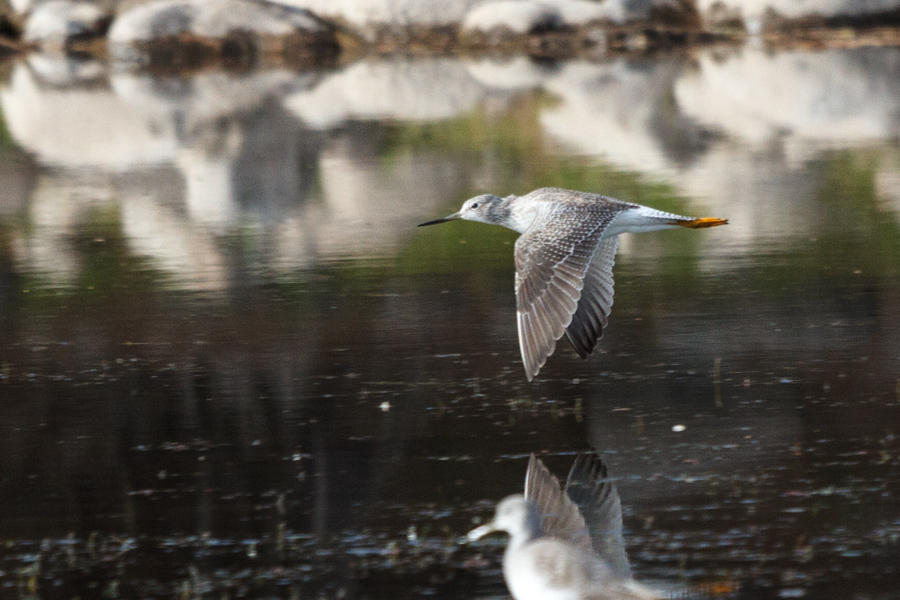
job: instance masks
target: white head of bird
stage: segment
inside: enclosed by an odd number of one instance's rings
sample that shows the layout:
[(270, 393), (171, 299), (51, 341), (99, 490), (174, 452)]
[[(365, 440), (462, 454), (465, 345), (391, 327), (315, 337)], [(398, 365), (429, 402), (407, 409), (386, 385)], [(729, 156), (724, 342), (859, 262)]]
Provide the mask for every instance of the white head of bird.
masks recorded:
[(508, 533), (511, 538), (511, 544), (526, 542), (543, 535), (541, 517), (535, 505), (519, 493), (505, 498), (497, 505), (493, 519), (489, 522), (471, 531), (467, 537), (471, 542), (494, 532), (501, 531)]
[(508, 196), (503, 198), (490, 194), (483, 194), (467, 200), (459, 211), (443, 218), (422, 223), (419, 227), (437, 224), (455, 220), (465, 220), (503, 226), (522, 233), (533, 222), (534, 216), (533, 211), (528, 211), (528, 215), (524, 214), (514, 202), (517, 196)]

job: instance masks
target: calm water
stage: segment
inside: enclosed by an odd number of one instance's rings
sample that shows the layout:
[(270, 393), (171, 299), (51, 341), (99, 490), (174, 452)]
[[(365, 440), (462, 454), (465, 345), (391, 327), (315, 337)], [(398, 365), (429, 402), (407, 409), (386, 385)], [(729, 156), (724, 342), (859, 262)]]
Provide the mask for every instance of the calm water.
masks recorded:
[[(620, 486), (630, 556), (641, 581), (738, 598), (900, 599), (900, 48), (786, 53), (750, 48), (597, 63), (393, 58), (359, 62), (323, 74), (270, 71), (158, 78), (99, 63), (34, 56), (6, 66), (0, 96), (5, 129), (0, 137), (0, 536), (0, 593), (3, 597), (54, 598), (502, 598), (505, 592), (499, 569), (503, 538), (462, 546), (456, 539), (490, 514), (493, 502), (521, 488), (528, 453), (537, 452), (562, 476), (576, 453), (592, 445), (604, 454)], [(624, 238), (616, 261), (616, 304), (598, 353), (582, 362), (564, 341), (532, 385), (525, 381), (516, 341), (511, 231), (465, 222), (418, 230), (414, 224), (446, 214), (477, 193), (519, 194), (548, 185), (598, 192), (684, 214), (729, 218), (730, 226), (702, 231), (669, 231)]]

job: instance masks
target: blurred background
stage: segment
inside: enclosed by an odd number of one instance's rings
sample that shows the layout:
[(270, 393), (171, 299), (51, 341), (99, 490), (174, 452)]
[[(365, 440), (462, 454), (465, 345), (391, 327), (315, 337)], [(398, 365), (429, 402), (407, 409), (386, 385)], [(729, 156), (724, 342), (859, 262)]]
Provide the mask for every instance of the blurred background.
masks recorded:
[[(501, 537), (468, 546), (457, 539), (491, 514), (494, 501), (521, 490), (528, 455), (534, 451), (562, 478), (576, 453), (593, 446), (605, 457), (622, 498), (628, 547), (637, 579), (715, 597), (900, 599), (900, 51), (883, 6), (867, 6), (849, 25), (821, 8), (809, 29), (791, 30), (804, 15), (763, 6), (687, 5), (686, 42), (658, 47), (652, 8), (602, 5), (601, 25), (529, 23), (525, 29), (484, 27), (467, 37), (416, 21), (403, 32), (357, 19), (355, 10), (379, 16), (377, 3), (335, 3), (341, 52), (323, 61), (262, 60), (215, 45), (215, 58), (186, 65), (140, 54), (149, 37), (113, 45), (119, 22), (155, 3), (69, 3), (67, 10), (92, 12), (100, 32), (80, 29), (74, 16), (52, 37), (27, 34), (49, 3), (9, 7), (6, 18), (8, 54), (0, 69), (0, 596), (12, 598), (502, 598)], [(454, 212), (465, 199), (481, 193), (521, 195), (544, 185), (595, 192), (681, 214), (728, 218), (728, 227), (624, 236), (616, 259), (616, 303), (598, 351), (584, 362), (562, 341), (534, 383), (527, 384), (518, 354), (513, 287), (513, 232), (463, 221), (417, 231), (415, 224)], [(550, 42), (567, 47), (562, 57), (520, 50)], [(156, 2), (159, 11), (196, 10), (189, 2)], [(406, 51), (378, 51), (395, 40), (419, 40)], [(446, 46), (421, 49), (424, 26)]]

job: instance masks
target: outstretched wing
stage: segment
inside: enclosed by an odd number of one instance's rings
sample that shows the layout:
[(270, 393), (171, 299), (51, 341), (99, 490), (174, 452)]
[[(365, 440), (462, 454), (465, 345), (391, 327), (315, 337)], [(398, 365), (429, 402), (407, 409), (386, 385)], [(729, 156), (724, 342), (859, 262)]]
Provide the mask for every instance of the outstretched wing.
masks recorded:
[(524, 497), (536, 506), (542, 518), (542, 528), (545, 535), (561, 538), (573, 542), (589, 552), (593, 548), (587, 525), (577, 506), (561, 488), (560, 483), (533, 453), (529, 461), (525, 482)]
[(592, 350), (599, 336), (595, 322), (602, 328), (612, 300), (611, 259), (600, 261), (597, 267), (592, 266), (603, 233), (621, 209), (605, 204), (573, 204), (548, 202), (531, 227), (517, 240), (515, 248), (517, 310), (520, 347), (528, 381), (532, 380), (555, 349), (556, 343), (573, 321), (587, 278), (594, 297), (605, 298), (602, 293), (598, 296), (595, 290), (608, 290), (609, 301), (606, 305), (600, 300), (580, 314), (572, 335), (579, 342), (573, 342), (580, 355), (587, 346)]
[(613, 303), (614, 285), (612, 270), (619, 239), (616, 235), (601, 240), (584, 278), (581, 296), (571, 322), (566, 329), (566, 335), (579, 356), (585, 358), (593, 352), (607, 324), (610, 311)]
[(613, 573), (622, 579), (631, 579), (631, 571), (624, 543), (621, 504), (615, 485), (607, 478), (606, 466), (594, 452), (580, 454), (576, 459), (567, 478), (565, 493), (582, 515), (587, 526), (593, 549), (610, 567)]

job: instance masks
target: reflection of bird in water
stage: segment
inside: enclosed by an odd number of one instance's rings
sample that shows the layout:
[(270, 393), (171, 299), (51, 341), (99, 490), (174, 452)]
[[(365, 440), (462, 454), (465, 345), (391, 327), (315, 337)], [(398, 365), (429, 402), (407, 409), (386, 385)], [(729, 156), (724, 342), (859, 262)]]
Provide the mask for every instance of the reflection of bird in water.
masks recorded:
[(444, 218), (420, 224), (423, 226), (461, 219), (505, 226), (522, 234), (515, 244), (517, 313), (520, 348), (528, 380), (532, 380), (555, 349), (556, 342), (565, 333), (578, 354), (585, 359), (595, 348), (605, 326), (613, 301), (613, 268), (619, 233), (651, 231), (675, 227), (702, 228), (726, 224), (727, 220), (715, 218), (695, 218), (676, 215), (594, 194), (553, 188), (542, 188), (520, 197), (483, 195), (467, 200), (460, 211)]
[(620, 501), (614, 485), (608, 480), (605, 465), (594, 453), (585, 453), (578, 456), (569, 473), (564, 490), (560, 489), (559, 482), (533, 454), (530, 459), (526, 476), (524, 495), (511, 495), (499, 503), (492, 521), (471, 531), (467, 538), (474, 540), (494, 531), (506, 531), (511, 536), (503, 559), (503, 574), (514, 600), (647, 600), (661, 597), (652, 590), (636, 582), (632, 577), (622, 535), (622, 518)]

